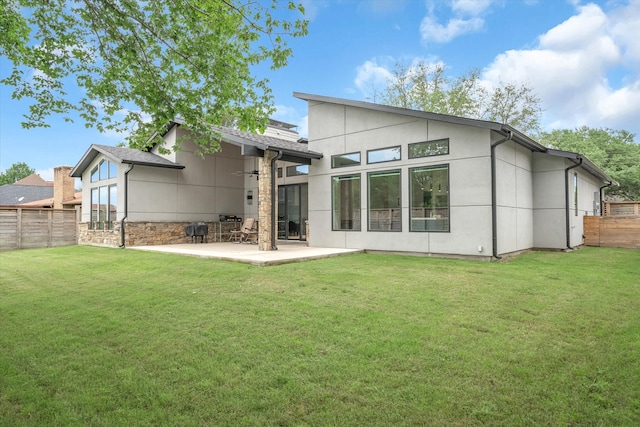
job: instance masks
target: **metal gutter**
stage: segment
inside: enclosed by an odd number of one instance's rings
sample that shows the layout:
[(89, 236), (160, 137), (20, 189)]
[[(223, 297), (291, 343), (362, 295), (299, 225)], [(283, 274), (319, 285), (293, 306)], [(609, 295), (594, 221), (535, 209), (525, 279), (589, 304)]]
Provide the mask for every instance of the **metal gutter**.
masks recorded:
[(129, 172), (133, 169), (135, 165), (131, 164), (129, 169), (125, 172), (124, 177), (124, 216), (121, 221), (120, 234), (121, 239), (120, 248), (125, 248), (125, 222), (128, 216), (128, 176)]
[(495, 150), (497, 146), (511, 140), (513, 136), (513, 132), (510, 130), (505, 130), (508, 134), (506, 137), (491, 144), (491, 184), (492, 206), (492, 243), (493, 257), (500, 260), (502, 257), (498, 255), (497, 240), (497, 192), (496, 185), (497, 187), (496, 168), (496, 159)]
[(613, 185), (613, 182), (609, 180), (608, 184), (605, 185), (599, 188), (599, 194), (600, 212), (600, 216), (603, 216), (603, 208), (604, 210), (603, 203), (603, 189), (606, 188), (607, 188)]
[(568, 185), (569, 181), (568, 177), (569, 175), (569, 171), (582, 165), (584, 159), (579, 155), (577, 155), (578, 163), (568, 167), (565, 170), (565, 205), (566, 227), (566, 243), (567, 249), (573, 249), (570, 244), (570, 209)]

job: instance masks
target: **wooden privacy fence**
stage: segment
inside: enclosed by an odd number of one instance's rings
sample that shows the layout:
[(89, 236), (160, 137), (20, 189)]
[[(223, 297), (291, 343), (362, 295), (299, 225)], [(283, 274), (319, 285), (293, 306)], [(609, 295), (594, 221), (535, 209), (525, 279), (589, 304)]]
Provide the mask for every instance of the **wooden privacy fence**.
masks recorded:
[(585, 237), (584, 244), (587, 246), (601, 246), (640, 249), (640, 216), (631, 217), (597, 216), (584, 216), (584, 233)]
[(6, 250), (51, 247), (73, 245), (77, 244), (77, 227), (76, 210), (72, 209), (19, 208), (0, 208), (0, 250)]
[(640, 202), (634, 201), (628, 202), (604, 202), (604, 210), (603, 212), (604, 216), (640, 216)]

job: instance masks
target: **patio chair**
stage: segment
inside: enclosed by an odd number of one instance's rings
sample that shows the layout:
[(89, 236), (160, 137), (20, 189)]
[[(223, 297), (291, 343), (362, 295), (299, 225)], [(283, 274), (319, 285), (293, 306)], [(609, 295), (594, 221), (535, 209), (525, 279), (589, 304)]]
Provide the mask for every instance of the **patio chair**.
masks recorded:
[(247, 239), (248, 235), (254, 230), (255, 222), (255, 218), (246, 218), (241, 227), (237, 230), (231, 230), (229, 240), (233, 240), (236, 243), (240, 243)]
[(241, 242), (244, 243), (248, 243), (257, 244), (258, 242), (258, 229), (257, 231), (258, 222), (254, 220), (252, 227), (250, 228), (246, 228), (241, 236)]

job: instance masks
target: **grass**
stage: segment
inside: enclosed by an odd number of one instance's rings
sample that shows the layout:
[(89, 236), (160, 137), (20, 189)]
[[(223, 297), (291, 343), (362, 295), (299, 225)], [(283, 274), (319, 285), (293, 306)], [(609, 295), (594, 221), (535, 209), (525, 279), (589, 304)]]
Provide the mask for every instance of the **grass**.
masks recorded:
[(355, 426), (420, 425), (640, 425), (640, 251), (589, 247), (570, 253), (537, 252), (500, 263), (364, 254), (266, 268), (181, 256), (82, 246), (0, 253), (0, 426), (229, 425)]

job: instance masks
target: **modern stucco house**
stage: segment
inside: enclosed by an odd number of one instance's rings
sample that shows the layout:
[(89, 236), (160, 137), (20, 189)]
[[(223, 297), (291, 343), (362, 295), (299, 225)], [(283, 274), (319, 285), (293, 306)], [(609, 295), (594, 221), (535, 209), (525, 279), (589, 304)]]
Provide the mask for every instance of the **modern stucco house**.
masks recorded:
[(306, 239), (311, 246), (489, 258), (533, 248), (566, 249), (582, 244), (582, 218), (586, 215), (599, 215), (603, 190), (614, 181), (581, 154), (548, 149), (509, 125), (296, 92), (295, 97), (308, 101), (309, 139), (301, 139), (289, 124), (274, 121), (263, 135), (220, 128), (221, 152), (200, 157), (180, 121), (172, 122), (164, 135), (164, 147), (170, 149), (179, 137), (187, 137), (180, 151), (161, 154), (158, 146), (147, 152), (117, 147), (92, 145), (70, 174), (83, 180), (83, 201), (80, 242), (114, 245), (160, 244), (186, 241), (184, 225), (197, 220), (209, 223), (209, 241), (224, 239), (237, 224), (219, 221), (220, 216), (255, 217), (260, 223), (259, 245), (262, 250), (276, 249), (278, 239)]

